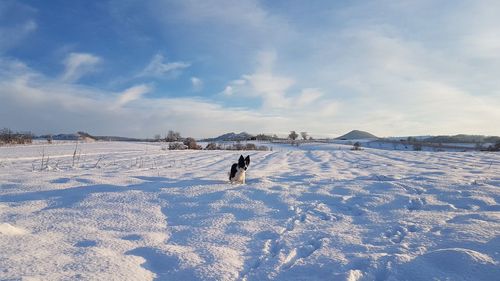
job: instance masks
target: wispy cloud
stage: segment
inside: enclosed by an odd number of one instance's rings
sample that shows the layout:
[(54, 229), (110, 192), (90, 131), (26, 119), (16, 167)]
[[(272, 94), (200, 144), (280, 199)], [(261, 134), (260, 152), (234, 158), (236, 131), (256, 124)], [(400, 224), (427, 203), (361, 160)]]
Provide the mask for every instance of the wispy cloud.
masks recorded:
[(249, 25), (258, 27), (263, 25), (266, 19), (269, 15), (265, 10), (261, 8), (258, 2), (253, 0), (244, 0), (236, 2), (229, 0), (222, 0), (194, 1), (187, 0), (189, 1), (178, 1), (180, 17), (181, 17), (188, 21), (197, 22), (223, 22), (228, 24)]
[[(78, 130), (85, 130), (98, 134), (112, 134), (141, 137), (148, 136), (171, 129), (179, 130), (185, 135), (200, 137), (242, 128), (253, 131), (269, 130), (273, 127), (283, 125), (288, 119), (239, 108), (226, 108), (212, 101), (194, 98), (149, 98), (144, 95), (153, 89), (149, 85), (139, 84), (118, 93), (86, 87), (70, 82), (66, 82), (48, 77), (16, 61), (0, 59), (0, 99), (0, 119), (4, 121), (2, 125), (21, 130), (30, 130), (36, 133), (57, 132), (74, 132)], [(211, 126), (192, 126), (203, 123)]]
[(36, 17), (37, 10), (19, 1), (0, 1), (0, 19), (2, 19), (0, 25), (0, 53), (7, 51), (16, 47), (24, 43), (24, 40), (34, 33), (38, 28)]
[(120, 94), (117, 101), (116, 106), (116, 107), (120, 107), (126, 105), (126, 104), (139, 99), (145, 94), (151, 91), (151, 87), (147, 85), (141, 84), (143, 85), (137, 85), (127, 89)]
[(295, 105), (298, 106), (308, 105), (314, 102), (324, 95), (325, 94), (318, 89), (316, 88), (305, 88), (307, 89), (303, 89), (298, 97), (295, 101)]
[(192, 86), (193, 90), (197, 92), (202, 90), (203, 88), (203, 82), (200, 78), (196, 77), (191, 77), (190, 79)]
[(12, 26), (0, 26), (0, 52), (6, 50), (15, 46), (21, 43), (23, 39), (27, 37), (30, 33), (34, 32), (37, 28), (37, 23), (31, 19), (24, 22), (16, 24)]
[(228, 84), (220, 94), (225, 95), (223, 96), (228, 96), (228, 97), (233, 95), (234, 92), (233, 87), (234, 86), (229, 85)]
[(185, 62), (180, 61), (174, 62), (166, 62), (165, 57), (161, 54), (157, 54), (153, 56), (150, 62), (138, 75), (138, 77), (146, 77), (165, 78), (174, 77), (180, 73), (184, 69), (188, 68), (192, 64)]
[(256, 60), (257, 67), (254, 73), (242, 75), (240, 79), (230, 81), (223, 91), (222, 95), (230, 96), (237, 94), (241, 97), (249, 96), (254, 97), (259, 97), (262, 101), (262, 106), (264, 110), (280, 109), (284, 109), (292, 107), (299, 108), (306, 106), (316, 101), (324, 95), (319, 88), (305, 88), (301, 90), (300, 94), (295, 94), (291, 91), (291, 87), (297, 82), (294, 78), (287, 76), (276, 74), (274, 70), (277, 54), (273, 51), (263, 51), (258, 53)]
[(65, 66), (64, 74), (63, 72), (62, 77), (63, 81), (71, 82), (79, 80), (83, 76), (96, 70), (96, 67), (102, 60), (98, 57), (92, 54), (86, 53), (70, 53), (63, 62)]

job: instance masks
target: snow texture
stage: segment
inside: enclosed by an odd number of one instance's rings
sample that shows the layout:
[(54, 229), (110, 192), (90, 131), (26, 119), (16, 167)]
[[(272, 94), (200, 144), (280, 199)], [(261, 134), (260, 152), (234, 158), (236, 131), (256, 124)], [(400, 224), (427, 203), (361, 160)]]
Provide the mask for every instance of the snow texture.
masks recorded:
[(0, 280), (351, 280), (500, 280), (500, 155), (493, 153), (465, 152), (421, 152), (366, 149), (353, 152), (338, 145), (302, 145), (289, 150), (284, 146), (269, 152), (249, 152), (252, 162), (247, 173), (246, 184), (230, 184), (227, 179), (228, 170), (241, 153), (237, 151), (164, 151), (161, 144), (116, 142), (91, 143), (57, 142), (51, 145), (0, 147)]

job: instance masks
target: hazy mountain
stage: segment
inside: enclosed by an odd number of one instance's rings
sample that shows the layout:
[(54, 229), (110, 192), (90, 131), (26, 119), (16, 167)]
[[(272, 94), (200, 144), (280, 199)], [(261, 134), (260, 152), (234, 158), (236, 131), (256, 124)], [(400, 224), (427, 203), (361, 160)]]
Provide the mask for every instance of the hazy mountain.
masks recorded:
[(73, 134), (65, 134), (47, 135), (42, 135), (35, 137), (38, 139), (46, 139), (50, 138), (53, 140), (79, 140), (80, 136), (80, 135), (76, 133), (71, 133)]
[(460, 135), (446, 136), (445, 135), (439, 136), (435, 136), (424, 139), (425, 142), (440, 143), (495, 143), (499, 141), (500, 141), (500, 137), (496, 136), (492, 136), (474, 135), (458, 134)]
[(370, 133), (364, 131), (356, 130), (352, 130), (352, 131), (346, 134), (336, 138), (338, 140), (346, 140), (365, 139), (377, 139), (379, 138)]
[(250, 140), (256, 137), (254, 137), (254, 136), (245, 132), (242, 132), (237, 134), (233, 132), (229, 133), (227, 133), (220, 136), (213, 138), (205, 139), (202, 141), (241, 141)]
[(58, 140), (73, 141), (85, 139), (89, 140), (90, 139), (94, 140), (113, 141), (148, 141), (148, 139), (141, 139), (125, 137), (115, 136), (97, 136), (91, 135), (85, 132), (76, 132), (78, 133), (63, 134), (47, 135), (49, 134), (45, 135), (36, 136), (35, 138), (40, 139), (46, 139), (50, 138), (53, 140)]

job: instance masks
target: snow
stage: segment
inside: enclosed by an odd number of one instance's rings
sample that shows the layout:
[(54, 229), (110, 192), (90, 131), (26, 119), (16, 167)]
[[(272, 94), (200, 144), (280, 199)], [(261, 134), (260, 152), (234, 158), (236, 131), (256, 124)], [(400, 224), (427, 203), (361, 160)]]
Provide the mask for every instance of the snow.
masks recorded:
[(21, 235), (26, 234), (26, 231), (24, 229), (17, 227), (11, 225), (7, 223), (1, 223), (0, 226), (0, 235)]
[[(498, 280), (500, 270), (500, 154), (473, 152), (426, 152), (379, 150), (367, 148), (353, 152), (338, 144), (310, 144), (288, 149), (284, 144), (268, 152), (242, 151), (252, 157), (245, 185), (231, 185), (226, 175), (241, 153), (236, 151), (164, 151), (160, 144), (117, 142), (78, 143), (76, 155), (74, 142), (62, 142), (51, 145), (40, 144), (24, 146), (0, 147), (0, 280), (391, 280)], [(41, 165), (42, 154), (48, 163)]]

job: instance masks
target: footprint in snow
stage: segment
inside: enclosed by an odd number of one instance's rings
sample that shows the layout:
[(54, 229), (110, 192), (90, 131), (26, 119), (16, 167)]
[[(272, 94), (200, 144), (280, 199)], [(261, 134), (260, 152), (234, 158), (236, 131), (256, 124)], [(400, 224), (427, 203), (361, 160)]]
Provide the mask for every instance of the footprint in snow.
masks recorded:
[(97, 242), (92, 240), (83, 240), (78, 242), (74, 245), (77, 247), (83, 247), (83, 248), (96, 246), (97, 244)]
[(423, 208), (426, 203), (426, 202), (425, 198), (413, 198), (409, 200), (407, 207), (407, 209), (411, 211), (420, 210)]
[(385, 237), (389, 239), (391, 242), (396, 244), (401, 242), (404, 239), (408, 232), (408, 229), (405, 227), (401, 226), (397, 226), (390, 229), (385, 232)]
[(298, 260), (306, 258), (313, 254), (315, 251), (322, 247), (323, 243), (321, 239), (316, 239), (318, 240), (311, 240), (308, 244), (292, 249), (283, 262), (282, 267), (284, 269), (288, 269), (295, 265)]
[(124, 236), (121, 238), (124, 240), (133, 241), (137, 241), (142, 239), (143, 238), (139, 235), (135, 234), (132, 234)]
[(330, 214), (325, 211), (315, 208), (316, 209), (312, 209), (307, 212), (310, 216), (311, 215), (318, 217), (320, 220), (327, 221), (336, 221), (340, 219), (337, 216)]

